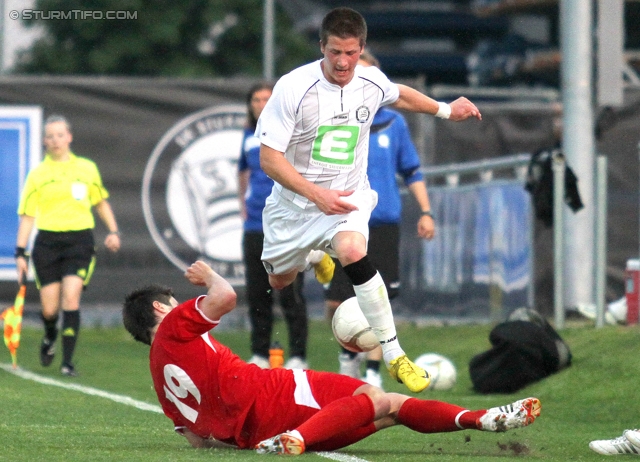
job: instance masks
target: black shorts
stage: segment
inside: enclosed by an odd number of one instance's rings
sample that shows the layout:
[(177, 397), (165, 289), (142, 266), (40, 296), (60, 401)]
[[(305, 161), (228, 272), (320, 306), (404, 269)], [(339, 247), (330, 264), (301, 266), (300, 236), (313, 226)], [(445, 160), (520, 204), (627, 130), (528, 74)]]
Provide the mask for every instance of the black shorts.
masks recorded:
[(63, 277), (70, 275), (76, 275), (82, 278), (85, 286), (87, 286), (93, 273), (95, 262), (95, 243), (91, 228), (86, 230), (65, 232), (38, 231), (32, 253), (32, 259), (35, 272), (36, 285), (38, 289), (48, 284), (61, 281)]
[[(400, 231), (398, 224), (386, 224), (370, 228), (370, 233), (367, 253), (371, 262), (381, 275), (386, 286), (390, 300), (398, 295), (400, 285), (399, 272), (399, 253)], [(338, 261), (334, 259), (336, 266), (333, 278), (325, 292), (325, 296), (327, 300), (343, 301), (355, 295), (352, 284)]]

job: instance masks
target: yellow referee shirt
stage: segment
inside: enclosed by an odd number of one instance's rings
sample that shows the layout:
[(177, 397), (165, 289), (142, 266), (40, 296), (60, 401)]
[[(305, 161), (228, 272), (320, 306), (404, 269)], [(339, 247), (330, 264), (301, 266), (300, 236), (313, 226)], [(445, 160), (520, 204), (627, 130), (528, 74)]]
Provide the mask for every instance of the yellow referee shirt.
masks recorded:
[(56, 232), (94, 229), (95, 221), (91, 208), (109, 196), (107, 191), (104, 187), (97, 166), (93, 161), (70, 153), (70, 160), (61, 162), (55, 161), (47, 154), (44, 160), (28, 174), (18, 208), (18, 214), (36, 217), (35, 225), (37, 229)]

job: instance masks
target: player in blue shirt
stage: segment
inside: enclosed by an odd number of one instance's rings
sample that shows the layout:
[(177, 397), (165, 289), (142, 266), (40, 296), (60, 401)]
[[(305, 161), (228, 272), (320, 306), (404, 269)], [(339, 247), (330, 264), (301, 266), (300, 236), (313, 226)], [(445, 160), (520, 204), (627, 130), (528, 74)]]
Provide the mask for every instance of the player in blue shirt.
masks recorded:
[[(369, 221), (370, 235), (368, 254), (373, 264), (379, 271), (387, 288), (390, 300), (397, 296), (400, 287), (399, 270), (399, 252), (401, 209), (401, 199), (396, 174), (401, 177), (405, 185), (415, 198), (422, 212), (418, 221), (417, 230), (419, 236), (426, 239), (434, 238), (435, 224), (431, 214), (427, 189), (420, 171), (420, 159), (411, 139), (406, 121), (400, 113), (383, 106), (375, 115), (370, 131), (367, 175), (372, 189), (378, 193), (378, 202), (372, 213)], [(345, 300), (355, 295), (353, 287), (336, 258), (336, 268), (333, 279), (326, 290), (325, 299), (329, 320), (338, 306)], [(381, 357), (381, 348), (377, 348), (367, 354), (367, 368), (363, 379), (372, 385), (382, 388), (382, 383), (379, 368)], [(343, 349), (339, 357), (340, 365), (340, 373), (360, 378), (360, 363), (364, 356)], [(365, 50), (360, 57), (359, 65), (380, 67), (377, 59), (370, 53)]]
[[(248, 119), (244, 133), (239, 164), (239, 196), (241, 208), (241, 215), (244, 221), (243, 247), (246, 281), (246, 293), (248, 301), (251, 326), (251, 348), (252, 356), (249, 361), (263, 368), (269, 368), (269, 352), (273, 323), (274, 292), (269, 283), (268, 275), (261, 261), (264, 234), (263, 233), (262, 212), (273, 185), (273, 180), (266, 175), (260, 166), (260, 141), (254, 134), (257, 120), (272, 92), (273, 85), (266, 83), (260, 83), (251, 88), (247, 96)], [(305, 300), (303, 294), (303, 273), (300, 273), (294, 283), (279, 291), (280, 301), (288, 328), (290, 346), (289, 359), (285, 364), (285, 368), (308, 368), (306, 361), (306, 349), (308, 333), (308, 320)]]

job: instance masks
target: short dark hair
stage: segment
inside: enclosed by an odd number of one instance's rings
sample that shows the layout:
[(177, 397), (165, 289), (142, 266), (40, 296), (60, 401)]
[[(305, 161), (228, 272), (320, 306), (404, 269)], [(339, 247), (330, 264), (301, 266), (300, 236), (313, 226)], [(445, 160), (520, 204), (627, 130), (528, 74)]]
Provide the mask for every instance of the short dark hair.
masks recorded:
[(123, 307), (123, 322), (125, 327), (135, 340), (136, 340), (151, 346), (151, 333), (158, 322), (152, 302), (157, 301), (168, 305), (173, 295), (172, 289), (159, 285), (151, 285), (144, 288), (135, 290), (126, 297)]
[(253, 85), (250, 89), (247, 95), (246, 101), (247, 107), (247, 125), (251, 128), (255, 129), (257, 125), (257, 120), (255, 117), (251, 108), (251, 101), (255, 93), (262, 90), (266, 90), (273, 91), (274, 84), (267, 82), (260, 82)]
[(360, 13), (350, 8), (344, 7), (340, 7), (332, 10), (323, 18), (320, 31), (320, 40), (322, 45), (326, 45), (328, 41), (329, 36), (335, 36), (344, 39), (353, 37), (358, 38), (361, 46), (365, 46), (367, 35), (367, 28), (366, 21)]

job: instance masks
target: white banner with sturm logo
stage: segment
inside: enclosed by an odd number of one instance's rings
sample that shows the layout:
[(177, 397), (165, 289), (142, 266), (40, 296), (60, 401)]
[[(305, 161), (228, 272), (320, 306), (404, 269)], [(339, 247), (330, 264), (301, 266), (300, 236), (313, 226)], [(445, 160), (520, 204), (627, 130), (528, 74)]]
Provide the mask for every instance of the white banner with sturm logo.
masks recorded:
[(239, 212), (237, 163), (240, 154), (246, 111), (242, 105), (226, 105), (212, 107), (188, 116), (176, 123), (160, 140), (151, 154), (144, 173), (142, 191), (142, 203), (145, 220), (154, 241), (166, 257), (177, 267), (184, 271), (196, 259), (206, 260), (215, 270), (233, 284), (244, 284), (244, 266), (242, 262), (242, 222)]

